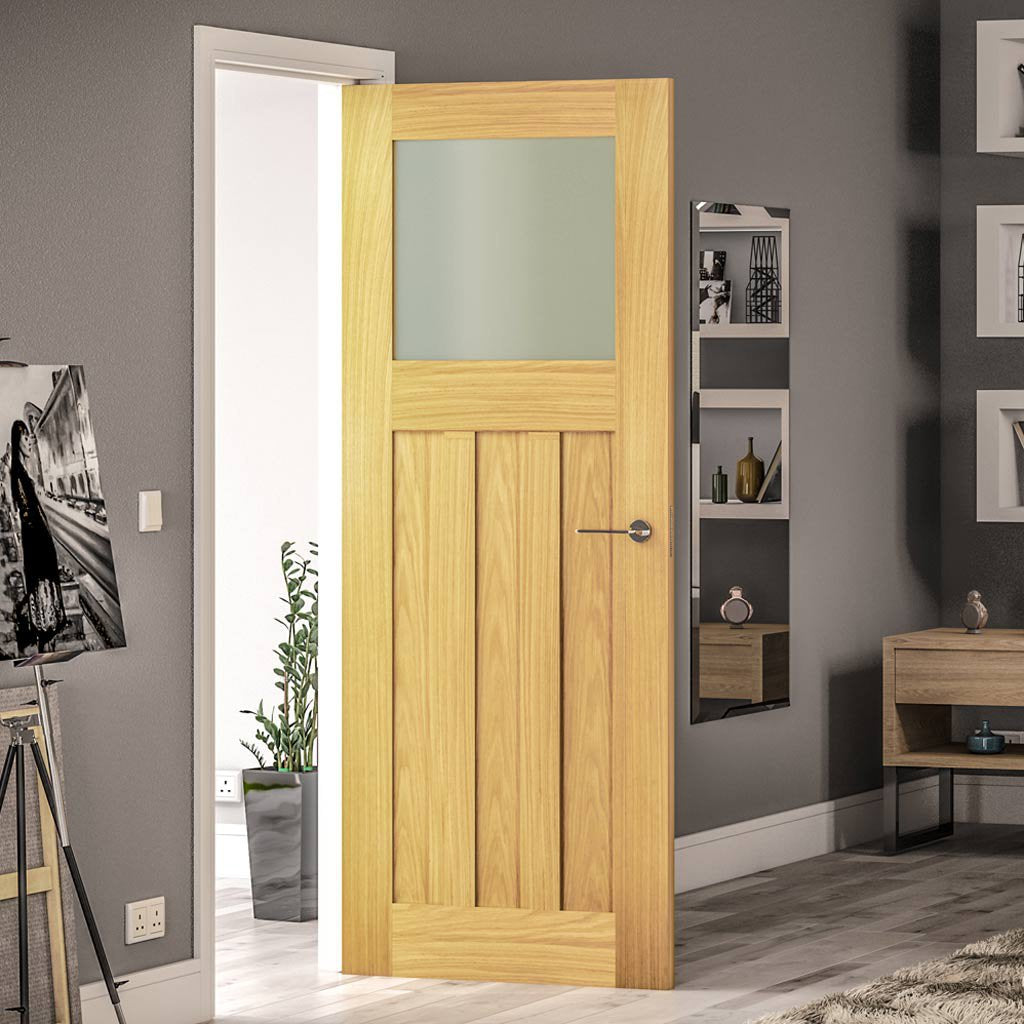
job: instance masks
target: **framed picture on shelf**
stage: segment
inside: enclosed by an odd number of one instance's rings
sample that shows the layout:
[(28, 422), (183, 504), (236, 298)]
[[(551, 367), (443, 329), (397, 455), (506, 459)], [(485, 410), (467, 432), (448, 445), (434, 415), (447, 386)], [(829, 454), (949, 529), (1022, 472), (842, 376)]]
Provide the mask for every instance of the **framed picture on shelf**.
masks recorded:
[(700, 250), (699, 281), (720, 281), (724, 280), (727, 253), (723, 250)]
[(731, 319), (731, 307), (732, 295), (731, 280), (709, 280), (700, 282), (699, 293), (699, 324), (728, 324)]

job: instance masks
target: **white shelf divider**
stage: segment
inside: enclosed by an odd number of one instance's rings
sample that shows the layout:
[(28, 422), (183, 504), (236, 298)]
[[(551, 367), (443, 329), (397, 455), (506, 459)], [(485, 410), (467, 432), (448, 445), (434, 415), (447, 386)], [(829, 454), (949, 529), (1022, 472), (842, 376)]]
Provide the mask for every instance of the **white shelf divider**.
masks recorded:
[(976, 110), (977, 152), (1024, 157), (1024, 138), (1017, 135), (1024, 124), (1024, 88), (1017, 68), (1024, 60), (1024, 20), (994, 20), (977, 22), (977, 73)]

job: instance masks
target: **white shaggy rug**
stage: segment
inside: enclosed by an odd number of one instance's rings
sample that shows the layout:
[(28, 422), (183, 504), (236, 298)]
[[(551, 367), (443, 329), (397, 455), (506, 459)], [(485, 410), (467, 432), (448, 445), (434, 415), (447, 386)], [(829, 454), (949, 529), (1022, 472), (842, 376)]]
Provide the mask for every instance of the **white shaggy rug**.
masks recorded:
[(798, 1009), (761, 1018), (756, 1024), (1024, 1024), (1024, 929), (1019, 929), (970, 945), (946, 957), (905, 969), (861, 987), (828, 997)]

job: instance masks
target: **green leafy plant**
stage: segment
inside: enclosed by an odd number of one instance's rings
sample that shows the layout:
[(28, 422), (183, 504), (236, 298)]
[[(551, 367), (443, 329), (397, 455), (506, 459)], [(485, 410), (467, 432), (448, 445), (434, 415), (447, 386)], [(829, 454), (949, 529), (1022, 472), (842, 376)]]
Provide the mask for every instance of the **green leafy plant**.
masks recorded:
[(242, 713), (256, 717), (257, 725), (254, 742), (243, 740), (242, 745), (255, 757), (259, 767), (291, 772), (307, 772), (315, 769), (318, 725), (318, 575), (315, 565), (318, 549), (316, 542), (309, 542), (309, 557), (299, 554), (293, 542), (284, 542), (281, 548), (281, 569), (287, 595), (280, 599), (288, 609), (282, 618), (275, 619), (287, 630), (287, 638), (276, 646), (275, 652), (279, 665), (274, 669), (275, 685), (281, 692), (280, 703), (268, 715), (261, 700), (255, 711), (245, 709)]

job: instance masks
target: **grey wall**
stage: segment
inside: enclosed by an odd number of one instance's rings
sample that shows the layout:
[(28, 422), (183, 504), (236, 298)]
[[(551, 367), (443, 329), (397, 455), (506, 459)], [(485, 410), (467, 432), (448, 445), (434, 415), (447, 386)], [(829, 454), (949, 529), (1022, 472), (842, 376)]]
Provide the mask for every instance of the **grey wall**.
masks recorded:
[[(192, 25), (200, 23), (395, 49), (400, 81), (667, 76), (677, 78), (678, 352), (687, 352), (688, 202), (706, 196), (789, 207), (792, 211), (793, 709), (691, 728), (685, 703), (679, 705), (678, 827), (691, 832), (875, 786), (879, 780), (879, 639), (884, 633), (927, 625), (937, 614), (938, 591), (934, 514), (937, 492), (934, 248), (937, 220), (934, 103), (936, 0), (773, 0), (516, 0), (424, 0), (182, 0), (158, 5), (122, 0), (4, 0), (0, 6), (0, 139), (0, 331), (15, 334), (20, 355), (38, 361), (82, 360), (89, 370), (130, 645), (127, 651), (79, 661), (66, 670), (65, 729), (74, 828), (118, 972), (188, 957), (191, 951), (191, 111)], [(126, 949), (118, 942), (124, 900), (158, 893), (168, 898), (168, 938)], [(155, 486), (165, 490), (165, 532), (141, 536), (134, 531), (134, 493)], [(679, 507), (684, 507), (686, 358), (680, 358)], [(685, 600), (680, 599), (680, 695), (686, 701)], [(83, 955), (86, 980), (96, 971)]]
[(994, 626), (1018, 626), (1024, 618), (1024, 582), (1018, 569), (1022, 550), (1019, 524), (976, 522), (975, 427), (976, 390), (1024, 387), (1024, 343), (1019, 339), (976, 338), (976, 206), (986, 204), (1008, 204), (1024, 202), (1024, 160), (976, 153), (976, 21), (1022, 17), (1022, 6), (1009, 0), (942, 0), (942, 186), (941, 190), (942, 246), (942, 451), (943, 617), (947, 624), (956, 624), (965, 593), (973, 586), (981, 590)]

